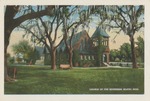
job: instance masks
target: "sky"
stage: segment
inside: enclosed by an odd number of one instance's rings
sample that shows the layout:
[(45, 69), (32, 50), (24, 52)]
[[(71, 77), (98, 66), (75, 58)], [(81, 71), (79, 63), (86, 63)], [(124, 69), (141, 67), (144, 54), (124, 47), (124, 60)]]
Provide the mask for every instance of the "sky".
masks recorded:
[[(113, 31), (106, 31), (110, 37), (109, 40), (109, 45), (110, 49), (119, 49), (122, 44), (127, 42), (127, 43), (131, 42), (129, 41), (129, 37), (122, 32), (123, 33), (118, 34), (116, 38), (115, 39), (114, 41), (113, 39), (116, 35), (117, 34)], [(23, 39), (22, 34), (23, 36), (24, 32), (20, 30), (19, 31), (15, 30), (14, 30), (11, 35), (10, 41), (10, 45), (8, 47), (8, 52), (11, 54), (13, 54), (12, 49), (12, 45), (16, 44), (17, 43), (21, 40), (29, 40), (27, 41), (31, 40), (27, 38)], [(99, 21), (99, 18), (97, 17), (93, 17), (94, 21), (93, 19), (91, 24), (90, 22), (90, 26), (89, 33), (88, 31), (89, 36), (93, 36), (92, 35), (96, 29), (96, 27)], [(144, 34), (139, 32), (135, 34), (135, 42), (137, 38), (139, 36), (144, 37)], [(76, 15), (72, 17), (74, 17), (75, 18), (71, 18), (74, 19), (80, 17)], [(61, 34), (62, 33), (59, 29), (59, 33)], [(60, 40), (57, 40), (57, 44), (58, 42)], [(81, 31), (80, 29), (79, 31)], [(60, 36), (59, 34), (58, 36)]]
[[(109, 48), (112, 49), (119, 49), (122, 44), (128, 42), (126, 43), (130, 43), (129, 38), (128, 36), (123, 33), (118, 34), (116, 38), (115, 37), (115, 41), (114, 43), (113, 39), (116, 35), (116, 33), (112, 31), (108, 32), (109, 31), (106, 31), (110, 37), (109, 40)], [(22, 31), (13, 31), (10, 38), (10, 43), (8, 47), (8, 53), (12, 54), (11, 55), (11, 56), (15, 56), (14, 55), (12, 51), (12, 45), (19, 43), (19, 41), (24, 40), (25, 40), (29, 41), (31, 45), (33, 45), (30, 41), (29, 37), (24, 38), (21, 36), (25, 33)], [(142, 33), (136, 33), (134, 37), (135, 37), (135, 41), (137, 41), (137, 37), (140, 36), (144, 38), (144, 34)], [(92, 37), (92, 35), (96, 29), (97, 28), (93, 29), (95, 28), (91, 28), (88, 33), (90, 37), (91, 35)], [(62, 31), (58, 32), (61, 33), (61, 32)]]

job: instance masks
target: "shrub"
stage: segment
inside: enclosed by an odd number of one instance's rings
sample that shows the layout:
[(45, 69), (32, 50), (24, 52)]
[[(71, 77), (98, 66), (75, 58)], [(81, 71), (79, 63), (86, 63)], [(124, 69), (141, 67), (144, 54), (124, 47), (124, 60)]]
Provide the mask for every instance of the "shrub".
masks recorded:
[(96, 61), (92, 60), (84, 60), (80, 61), (79, 67), (80, 66), (83, 67), (81, 66), (86, 67), (92, 67), (96, 65)]
[(121, 59), (117, 58), (116, 57), (115, 62), (120, 62), (120, 60)]
[(16, 61), (15, 60), (14, 57), (9, 57), (8, 60), (9, 63), (12, 64)]

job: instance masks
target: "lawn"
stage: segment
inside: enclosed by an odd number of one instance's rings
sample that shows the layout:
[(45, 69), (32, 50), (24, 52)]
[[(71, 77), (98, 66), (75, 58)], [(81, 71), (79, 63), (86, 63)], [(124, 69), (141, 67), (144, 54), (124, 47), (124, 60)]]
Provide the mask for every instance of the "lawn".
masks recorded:
[(54, 71), (49, 68), (50, 67), (45, 67), (25, 66), (18, 66), (17, 69), (18, 69), (17, 80), (16, 82), (6, 82), (4, 85), (4, 93), (7, 94), (143, 94), (144, 92), (144, 69), (138, 68), (140, 69), (122, 68), (74, 68), (70, 70), (59, 70), (59, 69)]

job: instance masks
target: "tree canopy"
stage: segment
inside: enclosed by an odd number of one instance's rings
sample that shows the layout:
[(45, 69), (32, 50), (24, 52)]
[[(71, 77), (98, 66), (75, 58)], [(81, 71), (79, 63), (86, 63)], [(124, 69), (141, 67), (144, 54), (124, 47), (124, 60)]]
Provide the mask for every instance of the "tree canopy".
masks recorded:
[(23, 58), (28, 64), (31, 60), (34, 64), (36, 60), (39, 59), (39, 54), (37, 50), (29, 44), (29, 42), (25, 40), (23, 40), (18, 43), (13, 45), (12, 48), (14, 53), (16, 54), (17, 58), (21, 58), (19, 56), (20, 54), (22, 58)]
[[(56, 45), (56, 40), (59, 36), (58, 35), (58, 30), (62, 30), (64, 33), (60, 37), (63, 39), (59, 42), (61, 43), (63, 40), (67, 40), (72, 38), (73, 34), (71, 35), (69, 31), (74, 32), (75, 28), (79, 27), (84, 29), (86, 25), (86, 27), (90, 28), (89, 24), (94, 25), (93, 22), (96, 22), (96, 26), (102, 26), (102, 27), (107, 29), (116, 28), (118, 29), (118, 34), (122, 31), (127, 35), (128, 35), (130, 39), (131, 49), (133, 68), (137, 67), (135, 51), (135, 47), (134, 36), (137, 31), (144, 27), (144, 6), (142, 5), (106, 5), (108, 6), (102, 5), (92, 5), (88, 6), (72, 5), (49, 5), (43, 6), (45, 5), (39, 6), (41, 5), (35, 6), (18, 6), (20, 5), (14, 6), (6, 6), (5, 15), (4, 25), (5, 29), (4, 28), (5, 49), (5, 58), (6, 60), (7, 48), (9, 44), (10, 36), (12, 32), (15, 28), (19, 26), (25, 29), (26, 33), (28, 33), (32, 34), (32, 35), (31, 39), (35, 39), (32, 41), (36, 41), (39, 43), (43, 43), (49, 51), (50, 52), (53, 59), (51, 60), (55, 60), (55, 51), (59, 44)], [(52, 67), (56, 68), (55, 67), (55, 61), (53, 61), (53, 63)], [(7, 61), (5, 60), (5, 67), (7, 67)], [(7, 72), (4, 73), (7, 75)], [(71, 47), (71, 43), (70, 46), (68, 45), (70, 47)], [(96, 19), (98, 18), (99, 20)]]

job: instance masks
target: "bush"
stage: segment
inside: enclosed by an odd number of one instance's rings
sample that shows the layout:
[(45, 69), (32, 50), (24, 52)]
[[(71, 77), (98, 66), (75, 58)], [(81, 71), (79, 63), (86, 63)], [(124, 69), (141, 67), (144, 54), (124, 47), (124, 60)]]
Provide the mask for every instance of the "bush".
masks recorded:
[(92, 67), (96, 65), (96, 61), (92, 60), (84, 60), (80, 61), (79, 67), (80, 66), (83, 67), (81, 66), (86, 67)]
[(14, 57), (9, 57), (8, 60), (9, 63), (12, 64), (16, 61), (15, 60)]
[(120, 60), (121, 59), (117, 58), (116, 57), (115, 62), (120, 62)]
[(50, 54), (45, 54), (44, 63), (44, 65), (51, 65), (51, 59)]
[(18, 57), (17, 56), (16, 60), (19, 64), (23, 59)]
[(73, 56), (72, 61), (74, 66), (78, 66), (80, 64), (78, 64), (80, 61), (80, 56), (78, 51), (76, 50), (73, 51)]

